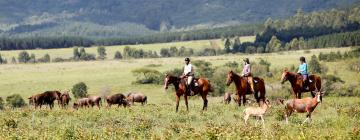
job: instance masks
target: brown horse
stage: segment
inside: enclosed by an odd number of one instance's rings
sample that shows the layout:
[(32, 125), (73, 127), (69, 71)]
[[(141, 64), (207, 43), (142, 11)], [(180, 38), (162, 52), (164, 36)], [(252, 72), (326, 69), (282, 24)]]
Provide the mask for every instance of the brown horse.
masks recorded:
[[(187, 111), (188, 111), (188, 96), (191, 96), (186, 93), (186, 83), (185, 79), (174, 76), (167, 74), (166, 74), (164, 82), (165, 83), (164, 88), (167, 89), (169, 84), (173, 84), (175, 88), (176, 94), (175, 92), (176, 98), (176, 112), (178, 112), (178, 110), (180, 98), (183, 94), (184, 97)], [(198, 85), (196, 89), (194, 91), (195, 95), (198, 94), (200, 94), (201, 95), (204, 102), (203, 105), (203, 109), (201, 110), (206, 110), (207, 108), (208, 102), (207, 98), (208, 92), (211, 92), (211, 86), (208, 80), (207, 80), (203, 78), (199, 78), (197, 81)]]
[(308, 87), (309, 85), (309, 90), (305, 90), (303, 87), (303, 82), (301, 74), (289, 72), (286, 68), (283, 72), (282, 76), (281, 81), (282, 84), (287, 81), (288, 81), (291, 83), (292, 89), (292, 93), (295, 99), (296, 98), (301, 99), (301, 93), (304, 92), (311, 92), (312, 97), (315, 97), (315, 94), (312, 92), (321, 89), (321, 79), (319, 76), (315, 75), (309, 75), (309, 79), (310, 81)]
[[(237, 101), (239, 106), (241, 106), (241, 99), (242, 99), (244, 106), (246, 102), (246, 94), (251, 94), (250, 84), (248, 82), (246, 78), (240, 76), (234, 72), (232, 71), (230, 71), (227, 76), (227, 86), (228, 86), (233, 82), (234, 82), (237, 90), (237, 95), (239, 100)], [(258, 77), (253, 77), (254, 81), (254, 92), (255, 90), (254, 96), (258, 104), (261, 101), (265, 102), (265, 95), (266, 93), (265, 88), (265, 84), (263, 79)], [(260, 92), (260, 97), (259, 97), (258, 93)]]

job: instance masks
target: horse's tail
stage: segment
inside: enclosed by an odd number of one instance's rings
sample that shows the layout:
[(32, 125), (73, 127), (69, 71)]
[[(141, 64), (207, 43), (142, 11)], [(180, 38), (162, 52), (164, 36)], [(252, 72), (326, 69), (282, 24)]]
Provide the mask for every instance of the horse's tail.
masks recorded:
[(209, 82), (209, 92), (213, 92), (214, 90), (210, 83), (210, 80)]
[(321, 79), (318, 75), (316, 78), (316, 88), (319, 92), (321, 89)]

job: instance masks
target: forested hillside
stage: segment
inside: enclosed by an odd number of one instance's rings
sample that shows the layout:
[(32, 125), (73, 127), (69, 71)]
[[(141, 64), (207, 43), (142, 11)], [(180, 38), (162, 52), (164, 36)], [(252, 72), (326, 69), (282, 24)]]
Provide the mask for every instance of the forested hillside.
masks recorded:
[(178, 31), (209, 28), (263, 22), (269, 17), (276, 19), (282, 19), (294, 15), (297, 9), (303, 9), (304, 13), (325, 10), (333, 8), (343, 8), (359, 4), (359, 0), (291, 0), (220, 0), (147, 0), (108, 0), (104, 1), (92, 0), (34, 0), (30, 1), (26, 0), (0, 0), (0, 33), (4, 36), (73, 36), (96, 37), (121, 37), (143, 35), (149, 34), (161, 31)]

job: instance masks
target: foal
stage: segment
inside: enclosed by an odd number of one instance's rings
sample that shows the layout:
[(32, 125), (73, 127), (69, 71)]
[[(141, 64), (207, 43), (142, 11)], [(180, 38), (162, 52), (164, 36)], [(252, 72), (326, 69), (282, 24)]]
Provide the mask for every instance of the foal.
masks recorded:
[(288, 118), (293, 112), (304, 113), (306, 112), (307, 113), (306, 118), (303, 123), (304, 123), (309, 120), (311, 121), (311, 114), (314, 110), (318, 104), (318, 103), (322, 102), (322, 96), (324, 93), (325, 92), (316, 91), (315, 94), (316, 94), (314, 98), (310, 98), (310, 97), (302, 99), (293, 99), (287, 100), (284, 104), (284, 100), (280, 100), (281, 103), (285, 105), (285, 113), (286, 123), (288, 123)]

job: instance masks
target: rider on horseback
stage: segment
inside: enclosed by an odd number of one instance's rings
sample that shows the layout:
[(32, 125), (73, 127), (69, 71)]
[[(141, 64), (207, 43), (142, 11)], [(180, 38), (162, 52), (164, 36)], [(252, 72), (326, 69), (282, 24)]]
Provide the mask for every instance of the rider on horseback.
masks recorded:
[(256, 93), (254, 91), (254, 87), (253, 78), (251, 73), (251, 69), (249, 60), (250, 59), (246, 58), (242, 60), (246, 63), (245, 64), (242, 72), (242, 75), (240, 76), (247, 78), (249, 85), (250, 83), (251, 91), (252, 93)]
[(189, 58), (185, 58), (185, 63), (183, 75), (182, 77), (186, 77), (185, 76), (187, 77), (186, 86), (187, 86), (186, 89), (187, 90), (186, 93), (189, 93), (190, 91), (190, 95), (194, 95), (193, 88), (193, 84), (194, 74), (192, 65), (190, 64), (190, 60)]
[(306, 62), (305, 57), (301, 56), (303, 57), (300, 57), (300, 62), (299, 69), (297, 73), (300, 73), (302, 75), (303, 85), (304, 90), (309, 90), (308, 83), (308, 66)]

